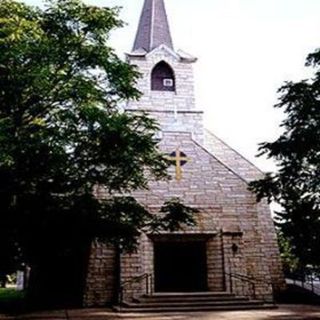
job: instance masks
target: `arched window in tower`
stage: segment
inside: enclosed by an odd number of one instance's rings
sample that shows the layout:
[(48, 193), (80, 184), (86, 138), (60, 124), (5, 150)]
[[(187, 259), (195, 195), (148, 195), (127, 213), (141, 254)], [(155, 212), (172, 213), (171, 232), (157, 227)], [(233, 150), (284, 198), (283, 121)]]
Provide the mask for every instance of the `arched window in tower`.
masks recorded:
[(151, 79), (151, 89), (155, 91), (175, 91), (175, 82), (174, 73), (172, 69), (166, 62), (162, 61), (161, 60), (154, 68), (152, 72)]

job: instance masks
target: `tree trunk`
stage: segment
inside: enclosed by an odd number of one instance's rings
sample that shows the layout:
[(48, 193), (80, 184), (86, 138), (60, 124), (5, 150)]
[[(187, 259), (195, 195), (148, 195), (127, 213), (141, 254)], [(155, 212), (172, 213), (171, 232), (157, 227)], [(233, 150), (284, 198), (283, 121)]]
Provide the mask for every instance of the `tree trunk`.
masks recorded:
[(2, 288), (6, 288), (6, 286), (7, 280), (6, 275), (0, 275), (0, 287)]

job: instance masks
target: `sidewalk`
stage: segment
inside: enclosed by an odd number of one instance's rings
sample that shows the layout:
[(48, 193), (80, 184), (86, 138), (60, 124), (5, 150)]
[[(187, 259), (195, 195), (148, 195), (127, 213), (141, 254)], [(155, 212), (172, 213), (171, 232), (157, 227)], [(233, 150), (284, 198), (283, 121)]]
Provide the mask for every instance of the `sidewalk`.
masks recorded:
[(118, 319), (131, 320), (193, 320), (270, 320), (320, 320), (320, 306), (292, 305), (280, 305), (278, 309), (273, 310), (245, 311), (219, 312), (187, 313), (155, 314), (118, 314), (106, 309), (90, 309), (74, 310), (60, 311), (42, 312), (25, 315), (17, 317), (0, 317), (1, 320), (80, 320), (114, 320)]

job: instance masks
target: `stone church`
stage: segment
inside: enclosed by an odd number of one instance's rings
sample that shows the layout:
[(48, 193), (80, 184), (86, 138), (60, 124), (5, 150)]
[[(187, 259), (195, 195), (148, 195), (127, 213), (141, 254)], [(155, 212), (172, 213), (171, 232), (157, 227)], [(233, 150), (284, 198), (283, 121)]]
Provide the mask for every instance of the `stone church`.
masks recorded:
[[(198, 209), (196, 226), (185, 228), (177, 233), (142, 234), (137, 252), (120, 255), (112, 248), (97, 244), (92, 247), (90, 257), (83, 303), (87, 306), (103, 306), (117, 301), (120, 287), (121, 301), (127, 302), (128, 306), (143, 305), (139, 297), (144, 297), (146, 305), (148, 296), (176, 298), (174, 306), (180, 299), (194, 303), (198, 298), (209, 306), (211, 301), (229, 301), (232, 297), (239, 302), (258, 300), (262, 301), (271, 300), (274, 290), (279, 290), (284, 284), (275, 231), (269, 207), (265, 202), (257, 203), (255, 195), (248, 190), (248, 183), (263, 176), (262, 172), (203, 126), (203, 111), (197, 109), (195, 104), (193, 66), (197, 59), (188, 53), (174, 49), (165, 8), (164, 0), (145, 0), (132, 52), (127, 55), (128, 62), (137, 66), (142, 75), (137, 84), (138, 88), (143, 94), (141, 100), (128, 102), (126, 112), (146, 112), (160, 123), (159, 148), (172, 159), (172, 166), (168, 169), (173, 178), (168, 182), (150, 182), (150, 190), (137, 192), (133, 195), (138, 201), (156, 213), (167, 199), (178, 197), (187, 205)], [(170, 304), (170, 300), (162, 300)]]

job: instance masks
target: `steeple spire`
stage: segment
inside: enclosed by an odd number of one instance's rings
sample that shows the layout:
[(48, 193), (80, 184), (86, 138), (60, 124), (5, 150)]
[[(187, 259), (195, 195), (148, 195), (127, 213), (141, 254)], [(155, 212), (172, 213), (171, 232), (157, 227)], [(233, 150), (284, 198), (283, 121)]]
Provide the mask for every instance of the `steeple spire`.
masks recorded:
[(163, 44), (173, 49), (172, 40), (165, 7), (164, 0), (145, 0), (142, 12), (136, 37), (134, 44), (133, 51), (143, 49), (148, 52)]

